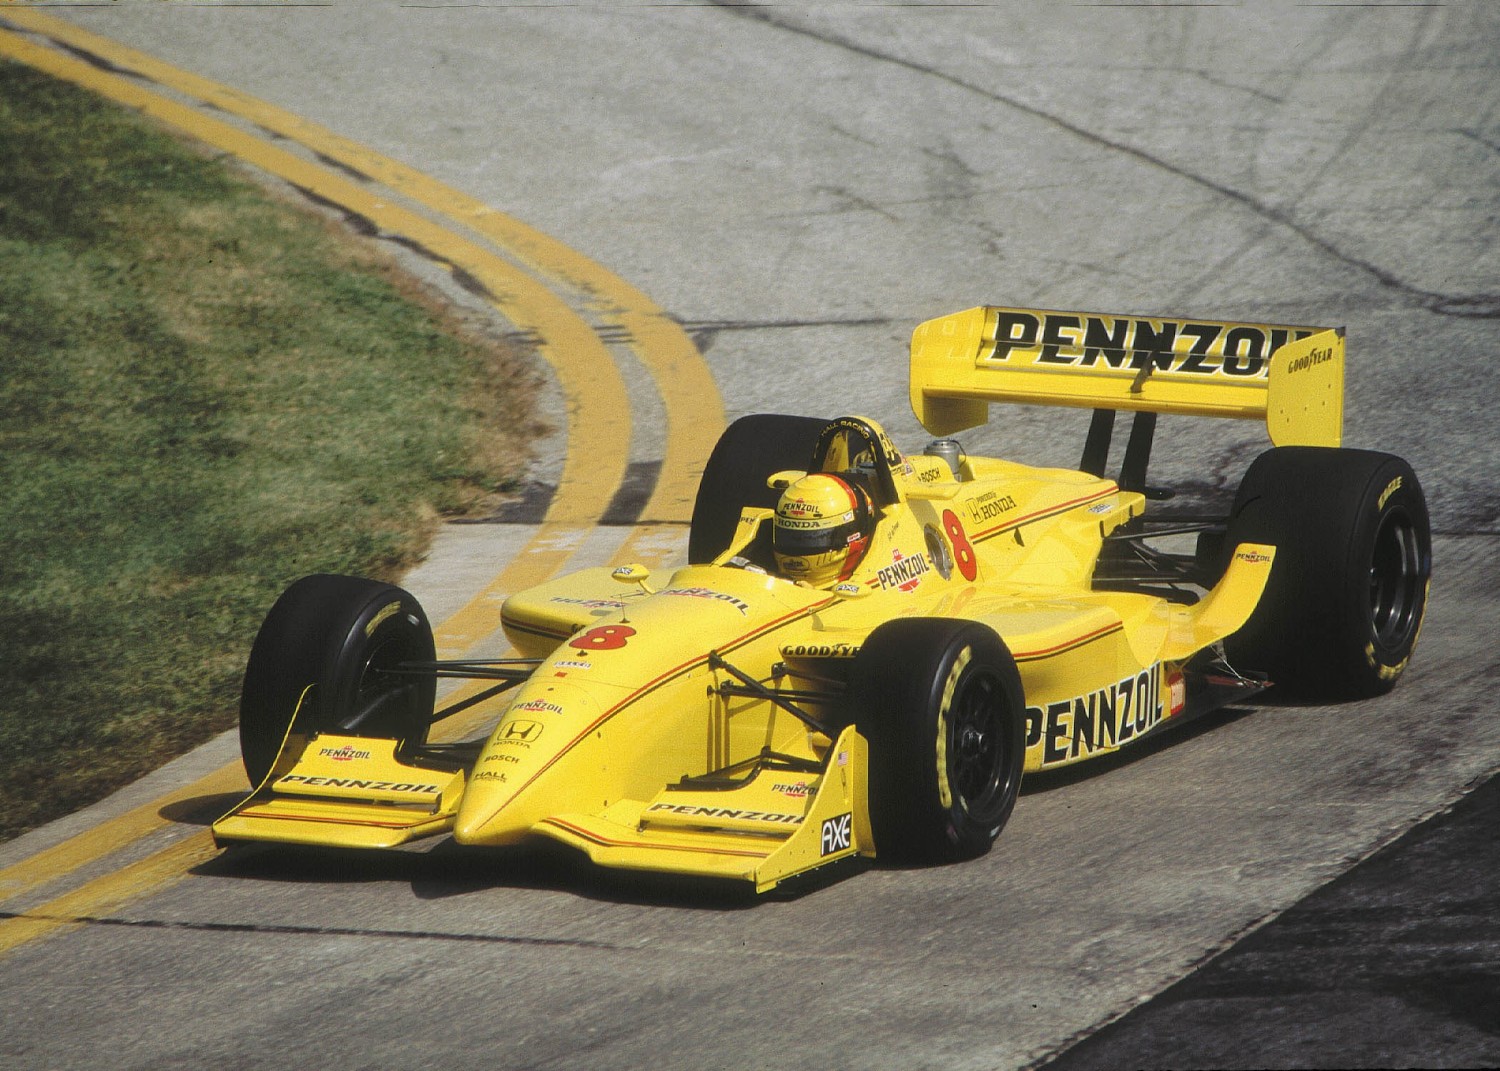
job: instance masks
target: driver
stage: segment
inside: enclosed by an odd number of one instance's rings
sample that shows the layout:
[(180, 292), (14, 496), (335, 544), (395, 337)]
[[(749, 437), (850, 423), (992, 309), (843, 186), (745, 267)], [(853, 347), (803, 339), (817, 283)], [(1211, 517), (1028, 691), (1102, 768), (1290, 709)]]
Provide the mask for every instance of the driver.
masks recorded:
[(859, 485), (829, 472), (803, 476), (787, 487), (780, 498), (775, 512), (772, 543), (778, 571), (788, 579), (823, 588), (850, 577), (867, 551), (874, 527), (874, 513), (869, 496)]

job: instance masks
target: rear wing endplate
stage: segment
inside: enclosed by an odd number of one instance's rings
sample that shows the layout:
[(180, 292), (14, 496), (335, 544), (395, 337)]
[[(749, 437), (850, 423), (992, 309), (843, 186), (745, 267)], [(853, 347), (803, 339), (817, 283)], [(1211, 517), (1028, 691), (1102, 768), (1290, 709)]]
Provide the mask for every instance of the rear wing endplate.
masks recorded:
[(1001, 402), (1265, 420), (1273, 444), (1339, 446), (1342, 437), (1344, 329), (989, 307), (979, 307), (922, 323), (913, 333), (909, 390), (915, 415), (932, 435), (944, 436), (987, 422), (989, 403)]

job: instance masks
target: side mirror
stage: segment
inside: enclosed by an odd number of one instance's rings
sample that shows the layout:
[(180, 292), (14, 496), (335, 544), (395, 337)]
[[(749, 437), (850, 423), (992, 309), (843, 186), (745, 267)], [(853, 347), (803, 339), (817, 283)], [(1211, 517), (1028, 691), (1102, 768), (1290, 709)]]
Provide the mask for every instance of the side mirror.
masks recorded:
[(646, 594), (653, 594), (655, 589), (650, 588), (647, 583), (651, 575), (650, 571), (644, 564), (632, 563), (615, 568), (611, 573), (612, 579), (622, 583), (637, 583)]

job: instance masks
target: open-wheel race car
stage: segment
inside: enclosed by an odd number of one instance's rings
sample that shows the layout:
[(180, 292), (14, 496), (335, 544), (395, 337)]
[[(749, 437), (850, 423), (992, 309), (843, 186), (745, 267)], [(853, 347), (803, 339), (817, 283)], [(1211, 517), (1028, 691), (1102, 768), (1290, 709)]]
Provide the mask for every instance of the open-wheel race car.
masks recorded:
[[(936, 439), (920, 453), (903, 454), (868, 417), (747, 416), (728, 427), (707, 463), (691, 522), (687, 565), (658, 580), (638, 566), (586, 569), (510, 596), (500, 618), (517, 658), (437, 662), (430, 626), (416, 599), (396, 586), (345, 576), (312, 575), (291, 586), (270, 611), (251, 652), (242, 693), (240, 740), (253, 792), (213, 827), (216, 840), (381, 847), (446, 833), (462, 844), (507, 845), (541, 837), (571, 845), (602, 865), (744, 881), (765, 892), (792, 877), (853, 856), (952, 862), (986, 853), (1014, 807), (1023, 774), (1100, 757), (1268, 687), (1311, 698), (1367, 698), (1391, 689), (1408, 664), (1423, 619), (1430, 572), (1429, 520), (1417, 476), (1398, 456), (1342, 448), (1343, 330), (983, 307), (923, 323), (913, 336), (910, 385), (915, 415)], [(1169, 495), (1146, 481), (1158, 413), (1263, 419), (1274, 444), (1248, 467), (1227, 516), (1155, 516), (1147, 507)], [(967, 456), (951, 435), (982, 423), (996, 401), (1094, 409), (1078, 470)], [(484, 741), (430, 744), (432, 723), (482, 700), (498, 720)], [(1117, 477), (1105, 476), (1117, 413), (1135, 414)], [(435, 713), (437, 679), (458, 675), (482, 683)]]

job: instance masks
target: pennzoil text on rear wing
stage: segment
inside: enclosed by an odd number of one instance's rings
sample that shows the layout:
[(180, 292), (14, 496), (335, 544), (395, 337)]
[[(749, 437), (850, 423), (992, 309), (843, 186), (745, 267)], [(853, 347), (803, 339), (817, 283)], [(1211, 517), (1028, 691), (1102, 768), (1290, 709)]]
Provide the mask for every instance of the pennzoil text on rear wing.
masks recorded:
[(990, 402), (1004, 402), (1264, 420), (1275, 445), (1339, 445), (1342, 436), (1344, 329), (981, 306), (925, 322), (914, 331), (911, 352), (910, 392), (914, 412), (930, 433), (942, 436), (985, 423)]

